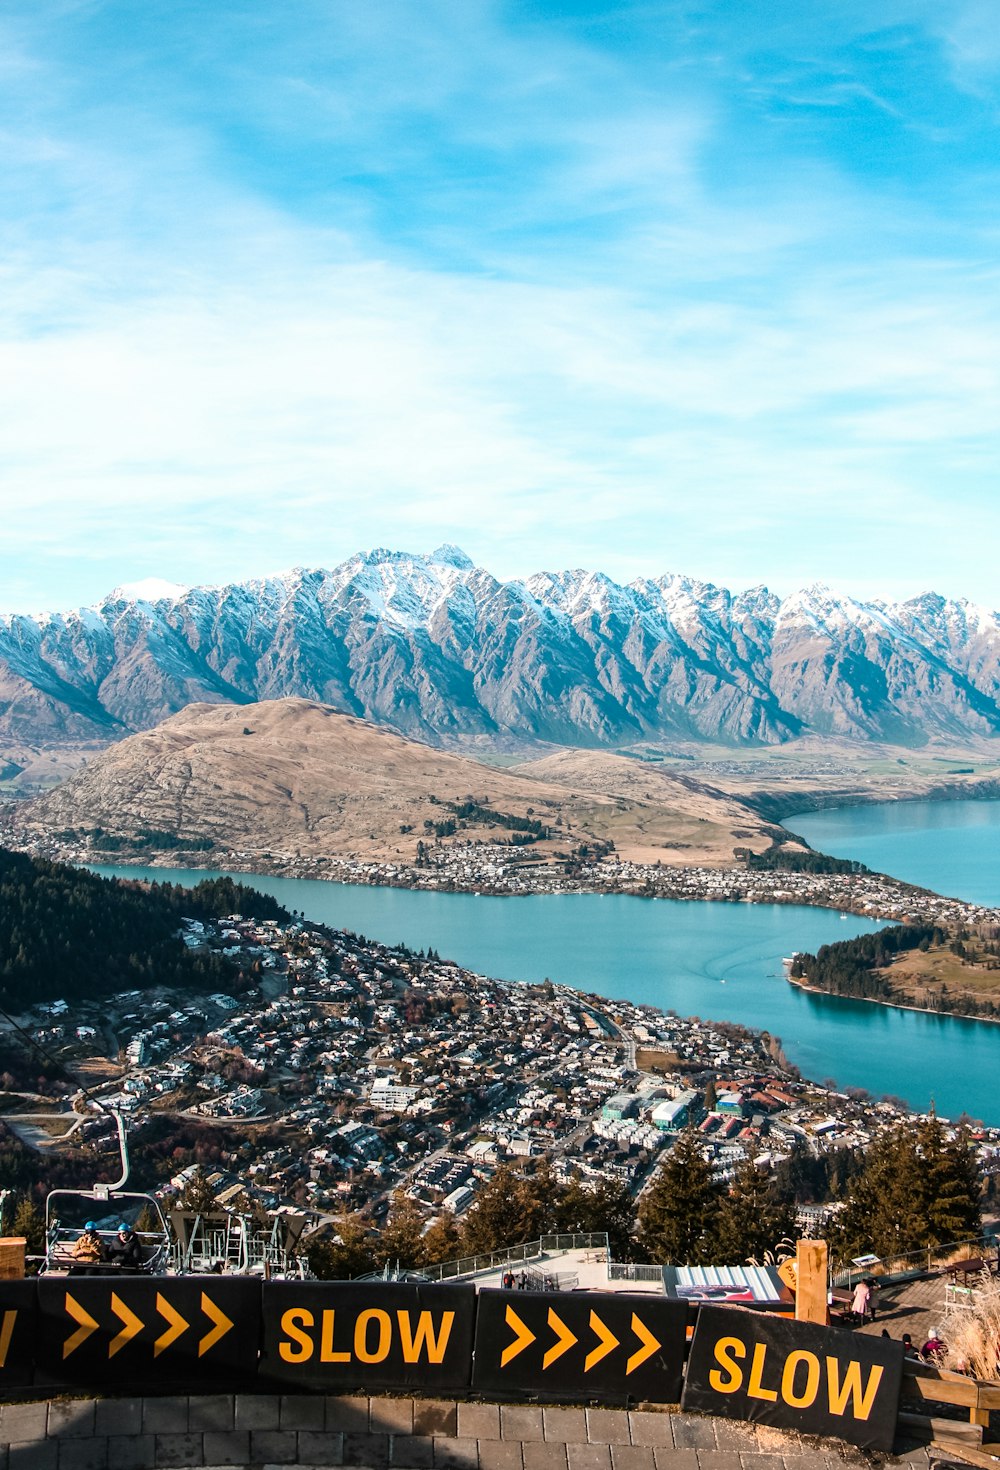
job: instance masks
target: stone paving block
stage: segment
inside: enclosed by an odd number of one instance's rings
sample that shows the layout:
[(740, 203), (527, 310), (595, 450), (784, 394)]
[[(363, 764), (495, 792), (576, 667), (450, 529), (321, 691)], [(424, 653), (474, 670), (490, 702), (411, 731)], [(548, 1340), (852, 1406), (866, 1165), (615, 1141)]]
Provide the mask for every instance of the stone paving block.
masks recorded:
[(234, 1427), (239, 1430), (278, 1429), (280, 1420), (280, 1395), (260, 1395), (240, 1394), (234, 1398)]
[(761, 1450), (757, 1429), (754, 1425), (740, 1421), (728, 1420), (719, 1418), (715, 1420), (715, 1429), (717, 1445), (720, 1450), (759, 1454)]
[(250, 1431), (220, 1431), (205, 1432), (203, 1448), (204, 1464), (214, 1466), (237, 1465), (244, 1466), (249, 1463)]
[(234, 1427), (234, 1399), (232, 1395), (205, 1395), (189, 1398), (188, 1432), (220, 1431), (231, 1431)]
[(405, 1435), (411, 1435), (413, 1426), (413, 1398), (372, 1398), (369, 1402), (369, 1427), (372, 1432), (381, 1432)]
[(319, 1425), (303, 1425), (299, 1427), (312, 1429), (324, 1427), (328, 1430), (338, 1432), (368, 1433), (369, 1427), (369, 1401), (366, 1396), (356, 1395), (354, 1396), (327, 1396), (325, 1400), (325, 1420)]
[(711, 1450), (717, 1447), (714, 1422), (710, 1419), (686, 1414), (677, 1414), (669, 1417), (672, 1425), (674, 1447), (678, 1449)]
[(297, 1434), (293, 1431), (287, 1431), (258, 1429), (250, 1432), (250, 1460), (255, 1463), (292, 1464), (297, 1460)]
[(546, 1406), (543, 1410), (543, 1422), (544, 1436), (546, 1440), (564, 1443), (585, 1443), (589, 1440), (585, 1408), (579, 1408)]
[(22, 1443), (11, 1445), (9, 1453), (9, 1470), (57, 1470), (59, 1442), (53, 1440), (34, 1443)]
[(48, 1405), (43, 1403), (4, 1404), (0, 1416), (0, 1434), (5, 1442), (12, 1444), (36, 1442), (45, 1438), (47, 1429)]
[[(743, 1470), (740, 1454), (734, 1451), (706, 1450), (699, 1450), (697, 1453), (700, 1470)], [(744, 1464), (760, 1457), (751, 1455), (744, 1458)]]
[(522, 1448), (520, 1442), (506, 1442), (498, 1440), (488, 1440), (480, 1439), (479, 1444), (479, 1460), (480, 1470), (522, 1470), (523, 1463)]
[(428, 1470), (433, 1464), (433, 1439), (426, 1437), (419, 1437), (411, 1435), (393, 1434), (390, 1440), (390, 1463), (394, 1466), (405, 1467), (405, 1470)]
[[(784, 1470), (784, 1457), (774, 1453), (745, 1451), (740, 1454), (743, 1470)], [(719, 1469), (724, 1470), (724, 1466)]]
[(480, 1440), (500, 1440), (500, 1414), (498, 1405), (460, 1402), (457, 1407), (457, 1432), (460, 1437), (468, 1437)]
[[(613, 1444), (627, 1445), (631, 1443), (631, 1428), (629, 1420), (630, 1416), (623, 1410), (588, 1408), (586, 1414), (588, 1431), (587, 1438), (590, 1443), (594, 1444), (615, 1445)], [(673, 1443), (669, 1440), (664, 1443)]]
[(153, 1435), (110, 1436), (108, 1440), (108, 1470), (148, 1470), (155, 1462), (155, 1443)]
[(697, 1454), (693, 1449), (672, 1449), (667, 1446), (656, 1446), (653, 1450), (656, 1470), (699, 1470)]
[(343, 1433), (336, 1431), (317, 1432), (313, 1431), (299, 1431), (297, 1435), (297, 1463), (304, 1465), (335, 1466), (343, 1463)]
[(165, 1397), (152, 1399), (148, 1398), (143, 1400), (143, 1433), (149, 1433), (169, 1435), (186, 1434), (188, 1430), (188, 1397)]
[(566, 1446), (569, 1470), (611, 1470), (611, 1450), (609, 1445), (585, 1444), (570, 1444)]
[(565, 1442), (528, 1442), (521, 1445), (524, 1470), (567, 1470), (567, 1455)]
[(60, 1470), (107, 1470), (108, 1460), (108, 1440), (106, 1436), (96, 1436), (88, 1439), (74, 1438), (63, 1439), (59, 1443), (58, 1465)]
[(500, 1415), (501, 1435), (504, 1440), (516, 1440), (521, 1442), (540, 1441), (544, 1440), (544, 1431), (542, 1410), (539, 1406), (523, 1405), (502, 1405)]
[(388, 1434), (347, 1432), (343, 1435), (343, 1464), (350, 1466), (373, 1467), (373, 1470), (381, 1470), (388, 1465), (389, 1455), (389, 1438)]
[(137, 1436), (141, 1433), (142, 1421), (142, 1401), (138, 1398), (99, 1400), (95, 1408), (95, 1432), (100, 1435)]
[(674, 1445), (672, 1427), (674, 1416), (669, 1414), (638, 1410), (629, 1412), (628, 1416), (632, 1445), (637, 1446), (651, 1447), (660, 1446), (665, 1447)]
[(436, 1469), (445, 1470), (478, 1470), (478, 1444), (475, 1439), (446, 1436), (433, 1438), (433, 1462)]
[(204, 1464), (202, 1436), (168, 1432), (155, 1434), (155, 1466), (160, 1467), (198, 1467)]
[(453, 1400), (415, 1399), (413, 1429), (415, 1435), (432, 1437), (457, 1435), (457, 1403)]
[[(321, 1430), (325, 1427), (326, 1409), (323, 1397), (316, 1395), (281, 1395), (279, 1406), (279, 1428), (287, 1431), (304, 1430)], [(364, 1401), (367, 1413), (367, 1400)]]
[(52, 1401), (48, 1405), (47, 1437), (90, 1437), (94, 1435), (96, 1414), (96, 1401), (91, 1399)]
[(838, 1455), (820, 1450), (810, 1450), (787, 1455), (783, 1457), (786, 1470), (833, 1470), (842, 1463)]
[(655, 1470), (654, 1453), (652, 1447), (637, 1445), (633, 1446), (611, 1445), (612, 1462), (613, 1470)]

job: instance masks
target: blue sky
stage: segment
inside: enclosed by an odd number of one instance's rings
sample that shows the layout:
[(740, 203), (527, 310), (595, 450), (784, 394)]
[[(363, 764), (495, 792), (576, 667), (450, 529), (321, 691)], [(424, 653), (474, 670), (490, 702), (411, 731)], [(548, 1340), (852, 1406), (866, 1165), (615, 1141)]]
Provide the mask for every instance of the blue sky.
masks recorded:
[(174, 0), (9, 0), (0, 15), (0, 607), (29, 610), (91, 602), (116, 584), (154, 575), (184, 583), (228, 581), (297, 565), (330, 565), (374, 544), (425, 550), (448, 539), (503, 577), (563, 566), (596, 566), (621, 579), (678, 570), (735, 588), (764, 582), (780, 593), (820, 580), (858, 595), (910, 596), (929, 588), (999, 606), (994, 551), (1000, 539), (1000, 28), (988, 0), (794, 4), (441, 0)]

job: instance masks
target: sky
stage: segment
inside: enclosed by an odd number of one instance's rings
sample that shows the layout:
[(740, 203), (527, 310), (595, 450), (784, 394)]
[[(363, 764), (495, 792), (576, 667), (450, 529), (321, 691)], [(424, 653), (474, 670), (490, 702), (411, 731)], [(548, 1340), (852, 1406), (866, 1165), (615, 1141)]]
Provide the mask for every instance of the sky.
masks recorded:
[(330, 567), (374, 545), (423, 551), (451, 541), (502, 578), (567, 567), (599, 568), (620, 580), (679, 571), (735, 590), (764, 583), (781, 595), (819, 581), (859, 597), (907, 598), (929, 589), (999, 607), (995, 549), (1000, 543), (1000, 41), (993, 0), (767, 0), (284, 0), (8, 0), (0, 13), (0, 608), (23, 611), (91, 604), (116, 585), (154, 576), (185, 584), (230, 582), (298, 565)]

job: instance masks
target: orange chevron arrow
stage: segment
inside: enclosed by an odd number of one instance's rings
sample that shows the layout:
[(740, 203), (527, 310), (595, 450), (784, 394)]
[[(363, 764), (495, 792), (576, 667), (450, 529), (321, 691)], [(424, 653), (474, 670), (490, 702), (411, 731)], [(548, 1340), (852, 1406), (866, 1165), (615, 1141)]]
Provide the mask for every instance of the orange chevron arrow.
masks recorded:
[(507, 1305), (505, 1315), (506, 1324), (511, 1327), (515, 1333), (515, 1340), (501, 1353), (500, 1366), (505, 1367), (536, 1339), (536, 1335), (530, 1330), (510, 1305)]
[(662, 1345), (653, 1335), (648, 1328), (634, 1312), (631, 1319), (631, 1328), (642, 1345), (629, 1357), (626, 1368), (626, 1375), (630, 1374), (643, 1363), (649, 1359)]
[(578, 1341), (576, 1336), (559, 1317), (554, 1310), (550, 1307), (548, 1311), (548, 1324), (557, 1335), (557, 1343), (546, 1351), (543, 1357), (542, 1370), (546, 1369)]
[(109, 1345), (108, 1350), (108, 1359), (112, 1358), (123, 1348), (141, 1331), (144, 1324), (138, 1317), (120, 1298), (117, 1293), (111, 1292), (111, 1309), (123, 1324), (122, 1329)]
[(198, 1351), (199, 1358), (212, 1349), (235, 1325), (217, 1305), (205, 1293), (201, 1293), (201, 1307), (203, 1312), (215, 1325), (200, 1341)]
[(65, 1299), (65, 1308), (67, 1312), (79, 1325), (78, 1329), (67, 1338), (63, 1346), (63, 1361), (81, 1346), (98, 1327), (98, 1323), (67, 1291)]
[(584, 1371), (588, 1372), (599, 1362), (619, 1345), (619, 1341), (601, 1319), (597, 1315), (593, 1309), (590, 1314), (590, 1326), (600, 1340), (599, 1345), (588, 1354), (585, 1360)]
[(157, 1310), (169, 1324), (167, 1328), (156, 1340), (153, 1354), (155, 1358), (168, 1348), (186, 1331), (190, 1324), (166, 1299), (159, 1291), (156, 1298)]

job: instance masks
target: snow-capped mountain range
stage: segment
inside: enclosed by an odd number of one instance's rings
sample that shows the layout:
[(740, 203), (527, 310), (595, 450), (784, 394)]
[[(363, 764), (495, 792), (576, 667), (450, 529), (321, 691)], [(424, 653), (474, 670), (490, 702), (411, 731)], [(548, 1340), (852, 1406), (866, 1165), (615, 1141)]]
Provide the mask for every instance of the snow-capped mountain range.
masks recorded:
[(54, 614), (0, 616), (0, 736), (37, 745), (107, 739), (152, 726), (191, 702), (248, 702), (292, 695), (308, 697), (437, 745), (465, 745), (485, 739), (595, 746), (650, 740), (778, 743), (806, 732), (918, 745), (936, 737), (951, 741), (1000, 734), (1000, 621), (994, 612), (929, 594), (898, 604), (857, 601), (816, 585), (781, 600), (760, 586), (738, 594), (673, 573), (621, 586), (597, 571), (542, 572), (524, 581), (500, 582), (453, 546), (422, 556), (381, 549), (353, 557), (332, 570), (303, 570), (229, 586), (181, 588), (156, 580), (117, 589), (95, 607)]

